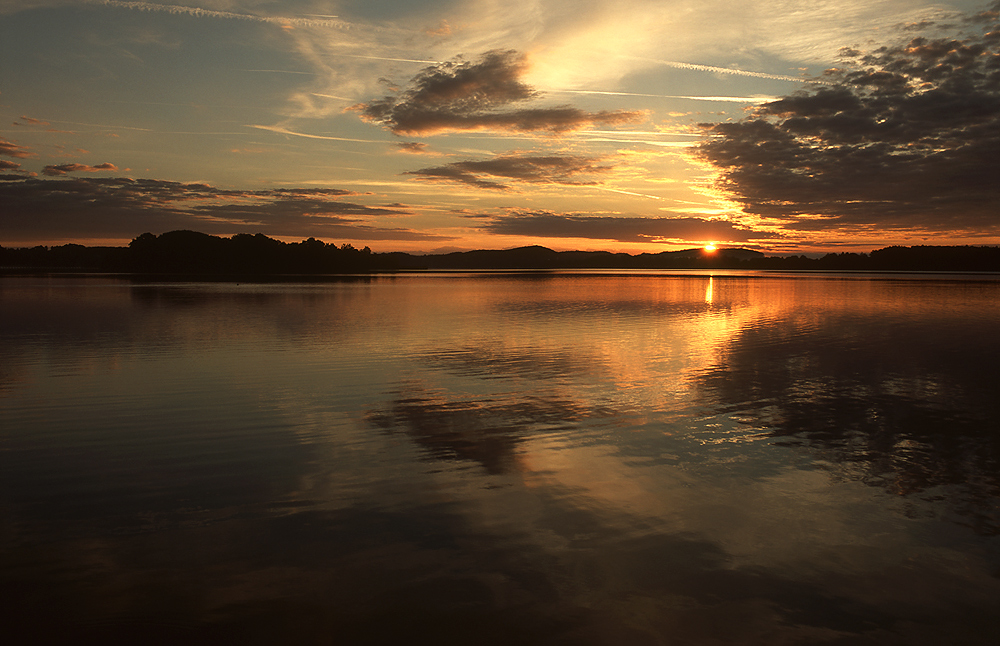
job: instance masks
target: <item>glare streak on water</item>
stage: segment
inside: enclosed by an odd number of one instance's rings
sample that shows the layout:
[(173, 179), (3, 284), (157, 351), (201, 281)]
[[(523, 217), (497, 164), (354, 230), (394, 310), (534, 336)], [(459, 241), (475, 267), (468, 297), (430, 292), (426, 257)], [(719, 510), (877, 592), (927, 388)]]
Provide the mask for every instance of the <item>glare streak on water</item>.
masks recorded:
[(722, 643), (988, 643), (1000, 580), (1000, 438), (997, 433), (1000, 349), (1000, 281), (942, 277), (749, 273), (544, 272), (385, 276), (310, 284), (144, 283), (92, 278), (1, 278), (0, 289), (0, 587), (23, 591), (1, 611), (6, 626), (45, 626), (41, 641), (136, 642), (154, 632), (172, 642), (327, 643), (333, 634), (352, 644), (379, 643)]

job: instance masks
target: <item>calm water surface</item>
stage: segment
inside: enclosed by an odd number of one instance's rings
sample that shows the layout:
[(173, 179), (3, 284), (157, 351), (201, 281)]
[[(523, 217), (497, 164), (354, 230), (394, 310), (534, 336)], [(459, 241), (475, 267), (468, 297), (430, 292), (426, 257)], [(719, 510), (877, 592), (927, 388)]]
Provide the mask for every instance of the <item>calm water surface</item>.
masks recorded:
[(0, 612), (5, 632), (29, 643), (560, 644), (996, 644), (1000, 634), (1000, 281), (985, 276), (559, 273), (377, 276), (309, 283), (146, 283), (98, 277), (2, 277), (0, 281)]

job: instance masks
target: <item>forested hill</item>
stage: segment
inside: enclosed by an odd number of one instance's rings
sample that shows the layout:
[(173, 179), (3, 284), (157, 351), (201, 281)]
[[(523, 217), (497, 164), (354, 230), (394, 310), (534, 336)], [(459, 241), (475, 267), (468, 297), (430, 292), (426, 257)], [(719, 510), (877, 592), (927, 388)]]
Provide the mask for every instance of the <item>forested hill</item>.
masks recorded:
[(700, 268), (814, 270), (1000, 272), (1000, 247), (942, 246), (889, 247), (862, 254), (849, 253), (829, 254), (821, 258), (765, 256), (762, 252), (744, 249), (719, 249), (711, 254), (700, 248), (669, 252), (636, 254), (575, 251), (558, 252), (537, 245), (506, 250), (485, 250), (432, 255), (416, 255), (404, 253), (374, 253), (369, 248), (358, 249), (348, 244), (338, 246), (311, 239), (289, 244), (260, 234), (240, 234), (227, 238), (190, 231), (174, 231), (158, 235), (143, 233), (126, 247), (88, 247), (73, 244), (50, 247), (0, 248), (0, 270), (8, 272), (40, 270), (167, 274), (250, 275), (361, 273), (379, 271), (485, 269), (671, 269)]

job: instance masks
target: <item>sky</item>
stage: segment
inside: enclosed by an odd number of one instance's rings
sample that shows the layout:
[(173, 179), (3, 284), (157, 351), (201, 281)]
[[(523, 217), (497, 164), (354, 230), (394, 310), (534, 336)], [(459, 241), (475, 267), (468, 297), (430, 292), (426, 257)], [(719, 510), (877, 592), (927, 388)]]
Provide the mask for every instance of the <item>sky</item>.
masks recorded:
[(419, 253), (541, 245), (558, 250), (669, 251), (713, 243), (776, 254), (866, 251), (896, 244), (1000, 244), (1000, 2), (889, 0), (496, 0), (477, 2), (446, 0), (206, 0), (184, 3), (104, 1), (0, 0), (0, 246), (123, 245), (142, 233), (189, 229), (217, 235), (260, 233), (290, 242), (312, 237), (332, 243)]

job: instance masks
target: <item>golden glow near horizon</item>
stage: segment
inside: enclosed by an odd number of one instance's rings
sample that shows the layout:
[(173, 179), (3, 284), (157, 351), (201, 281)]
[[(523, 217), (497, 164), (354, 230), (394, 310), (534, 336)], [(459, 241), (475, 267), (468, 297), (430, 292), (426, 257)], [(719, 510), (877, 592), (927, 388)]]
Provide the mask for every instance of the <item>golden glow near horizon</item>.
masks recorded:
[(709, 243), (703, 247), (704, 251), (708, 253), (714, 253), (717, 249), (716, 245), (711, 243)]
[[(811, 89), (804, 81), (836, 66), (842, 49), (866, 42), (887, 45), (915, 36), (905, 25), (940, 24), (942, 15), (972, 14), (983, 9), (983, 0), (952, 0), (943, 7), (928, 0), (846, 1), (778, 13), (761, 0), (638, 0), (624, 9), (613, 0), (524, 0), (456, 5), (417, 0), (400, 9), (389, 3), (310, 2), (307, 14), (298, 3), (245, 0), (175, 4), (154, 2), (58, 3), (29, 0), (0, 6), (0, 39), (7, 55), (0, 108), (0, 246), (125, 243), (142, 233), (187, 229), (223, 236), (255, 232), (283, 240), (317, 239), (386, 251), (433, 252), (526, 246), (639, 253), (719, 246), (777, 252), (866, 251), (887, 245), (1000, 244), (992, 212), (970, 212), (960, 195), (987, 195), (993, 188), (957, 186), (912, 200), (965, 218), (913, 211), (911, 224), (893, 214), (924, 207), (886, 204), (882, 180), (870, 186), (853, 183), (851, 199), (822, 192), (836, 180), (801, 184), (803, 163), (826, 168), (822, 142), (802, 143), (810, 154), (788, 160), (765, 146), (709, 146), (711, 141), (751, 142), (739, 126), (755, 107)], [(992, 89), (953, 97), (978, 103), (954, 114), (978, 114), (995, 103)], [(979, 157), (973, 142), (936, 138), (942, 147)], [(891, 155), (879, 159), (874, 176), (896, 177)], [(968, 50), (995, 54), (987, 38)], [(946, 133), (974, 132), (958, 121)], [(748, 157), (728, 158), (732, 150), (753, 151)], [(758, 172), (788, 164), (787, 173)], [(967, 160), (941, 157), (951, 168)], [(852, 208), (849, 222), (835, 208)], [(725, 176), (735, 166), (750, 173)]]

